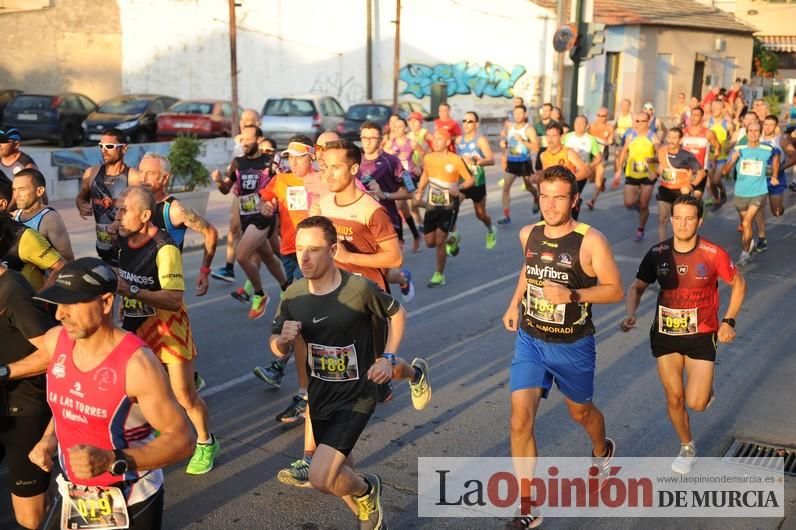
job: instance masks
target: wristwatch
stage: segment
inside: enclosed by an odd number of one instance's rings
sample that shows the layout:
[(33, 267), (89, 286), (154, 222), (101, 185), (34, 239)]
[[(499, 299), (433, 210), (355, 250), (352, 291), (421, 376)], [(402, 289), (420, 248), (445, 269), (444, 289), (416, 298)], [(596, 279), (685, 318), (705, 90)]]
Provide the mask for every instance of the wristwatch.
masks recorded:
[(383, 353), (381, 358), (385, 358), (388, 361), (391, 366), (395, 366), (397, 363), (397, 357), (395, 354), (391, 353)]
[(580, 301), (581, 297), (579, 293), (574, 289), (570, 289), (570, 302), (572, 303), (576, 303)]
[(726, 323), (732, 327), (733, 328), (735, 328), (736, 322), (737, 321), (733, 318), (724, 318), (723, 320), (722, 318), (722, 323)]
[(135, 285), (130, 285), (129, 290), (132, 298), (136, 298), (136, 297), (141, 289), (137, 286)]
[(9, 380), (10, 376), (10, 371), (7, 365), (0, 365), (0, 385), (4, 384), (5, 383)]
[(108, 470), (111, 475), (118, 476), (124, 475), (128, 470), (129, 466), (124, 454), (121, 449), (114, 449), (114, 459), (109, 466)]

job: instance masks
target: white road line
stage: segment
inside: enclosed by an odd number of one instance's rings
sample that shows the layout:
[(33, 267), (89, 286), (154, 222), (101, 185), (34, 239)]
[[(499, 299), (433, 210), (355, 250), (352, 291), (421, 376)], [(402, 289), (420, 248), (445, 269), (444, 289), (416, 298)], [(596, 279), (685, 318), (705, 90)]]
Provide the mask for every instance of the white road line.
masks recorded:
[(187, 309), (191, 309), (199, 307), (213, 303), (218, 301), (225, 300), (230, 298), (229, 294), (223, 295), (211, 298), (200, 299), (199, 301), (191, 303), (192, 304), (186, 305)]

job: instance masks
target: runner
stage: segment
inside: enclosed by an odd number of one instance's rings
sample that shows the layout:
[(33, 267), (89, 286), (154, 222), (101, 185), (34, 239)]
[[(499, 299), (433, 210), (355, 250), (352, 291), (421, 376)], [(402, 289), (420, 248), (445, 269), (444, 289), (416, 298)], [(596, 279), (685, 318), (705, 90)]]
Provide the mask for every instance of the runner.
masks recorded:
[[(338, 237), (333, 223), (324, 217), (309, 217), (298, 224), (296, 241), (297, 251), (305, 279), (299, 280), (289, 287), (280, 305), (272, 327), (271, 348), (275, 356), (285, 356), (297, 340), (307, 344), (308, 355), (302, 362), (310, 371), (309, 399), (312, 404), (312, 431), (317, 448), (309, 466), (309, 481), (316, 490), (340, 497), (358, 517), (360, 528), (378, 529), (387, 527), (381, 505), (382, 483), (377, 474), (356, 474), (350, 454), (374, 411), (377, 401), (378, 385), (390, 381), (398, 349), (405, 329), (406, 312), (390, 295), (378, 289), (374, 284), (336, 267), (335, 260)], [(374, 320), (389, 321), (388, 335), (383, 355), (374, 348), (381, 327), (374, 327)], [(326, 159), (330, 169), (340, 167), (336, 156)]]
[[(427, 284), (430, 288), (444, 286), (446, 282), (444, 270), (447, 257), (446, 246), (450, 230), (455, 225), (460, 199), (460, 192), (473, 187), (475, 182), (464, 161), (460, 156), (449, 152), (450, 138), (444, 128), (434, 132), (433, 152), (424, 157), (424, 169), (415, 194), (415, 201), (423, 201), (426, 188), (429, 188), (426, 203), (426, 210), (423, 223), (426, 247), (436, 249), (436, 270)], [(460, 241), (456, 241), (457, 247)]]
[[(537, 457), (534, 427), (540, 401), (547, 396), (554, 380), (562, 393), (571, 417), (586, 430), (593, 446), (592, 455), (602, 477), (606, 475), (616, 449), (614, 441), (606, 437), (604, 416), (592, 402), (596, 359), (594, 328), (591, 318), (591, 304), (617, 303), (623, 298), (621, 279), (609, 245), (603, 234), (588, 225), (574, 221), (570, 216), (578, 198), (575, 175), (564, 166), (554, 166), (543, 171), (540, 183), (540, 196), (544, 221), (523, 227), (519, 233), (525, 263), (520, 272), (515, 290), (502, 319), (506, 330), (518, 333), (510, 373), (511, 401), (511, 457)], [(510, 528), (534, 528), (543, 522), (540, 513), (517, 517), (510, 524)], [(531, 479), (533, 468), (517, 469), (521, 479)], [(533, 499), (523, 499), (524, 506), (531, 506)]]
[(591, 200), (586, 204), (590, 210), (594, 209), (599, 194), (605, 190), (605, 164), (608, 160), (610, 153), (610, 148), (615, 134), (614, 127), (607, 121), (608, 115), (608, 109), (605, 107), (601, 107), (596, 114), (596, 120), (589, 125), (589, 132), (596, 140), (600, 145), (602, 149), (602, 154), (600, 162), (595, 168), (594, 175), (595, 190)]
[(663, 140), (666, 135), (666, 128), (662, 121), (655, 116), (655, 111), (653, 103), (647, 102), (643, 104), (642, 111), (649, 117), (649, 128), (657, 137), (659, 141)]
[(551, 123), (557, 123), (561, 126), (565, 133), (569, 132), (571, 129), (568, 123), (564, 120), (562, 111), (559, 107), (555, 106), (551, 110), (550, 116), (551, 120)]
[(120, 193), (129, 186), (141, 182), (136, 170), (126, 165), (123, 158), (127, 151), (126, 136), (124, 132), (114, 128), (104, 131), (100, 140), (99, 147), (103, 163), (98, 166), (91, 166), (84, 171), (79, 192), (76, 198), (76, 205), (81, 218), (85, 219), (93, 215), (97, 233), (96, 250), (99, 257), (114, 267), (118, 267), (118, 245), (108, 230), (116, 217), (116, 201)]
[[(760, 143), (762, 126), (759, 122), (753, 122), (747, 128), (747, 145), (736, 145), (730, 153), (728, 163), (722, 167), (721, 176), (726, 176), (734, 166), (737, 176), (734, 203), (741, 219), (742, 231), (742, 251), (737, 263), (739, 267), (747, 264), (755, 247), (755, 242), (753, 238), (752, 225), (753, 220), (758, 211), (763, 208), (765, 199), (768, 193), (768, 184), (775, 187), (779, 185), (778, 177), (779, 173), (780, 157), (779, 152), (770, 145)], [(771, 176), (770, 181), (766, 178), (770, 167)]]
[(723, 168), (727, 161), (729, 150), (729, 139), (732, 135), (733, 131), (733, 126), (732, 121), (726, 118), (722, 101), (715, 100), (710, 104), (711, 114), (707, 121), (706, 125), (714, 134), (717, 140), (720, 145), (720, 149), (716, 157), (714, 171), (710, 174), (710, 178), (708, 183), (710, 191), (714, 201), (711, 211), (718, 211), (727, 200), (727, 196), (725, 188), (721, 180), (722, 175), (724, 175)]
[(796, 129), (796, 93), (794, 93), (791, 105), (783, 105), (782, 120), (785, 125), (785, 135), (791, 135)]
[(0, 350), (0, 463), (7, 457), (7, 485), (11, 495), (13, 511), (18, 525), (23, 528), (31, 529), (38, 528), (44, 517), (50, 476), (28, 460), (27, 455), (40, 439), (50, 419), (50, 412), (46, 402), (45, 383), (43, 373), (47, 366), (47, 359), (40, 354), (43, 345), (45, 333), (55, 325), (55, 321), (50, 314), (32, 300), (35, 292), (23, 277), (0, 264), (0, 342), (3, 346)]
[(672, 206), (676, 199), (682, 195), (693, 195), (697, 200), (701, 199), (702, 193), (706, 184), (706, 173), (703, 166), (693, 153), (681, 147), (683, 132), (679, 127), (673, 127), (667, 132), (666, 145), (661, 147), (658, 151), (658, 173), (660, 177), (660, 183), (657, 194), (658, 208), (658, 237), (660, 242), (667, 238), (667, 223), (672, 215)]
[[(496, 246), (497, 233), (486, 210), (486, 197), (487, 193), (484, 167), (494, 165), (494, 156), (489, 141), (486, 136), (480, 134), (479, 127), (480, 118), (475, 111), (468, 111), (462, 123), (463, 135), (456, 139), (456, 151), (463, 159), (473, 177), (475, 183), (473, 187), (462, 191), (462, 195), (473, 202), (473, 206), (477, 219), (483, 223), (487, 230), (486, 237), (486, 248), (491, 250)], [(454, 226), (452, 234), (456, 233), (456, 248), (460, 237)]]
[[(538, 192), (530, 178), (533, 172), (533, 155), (539, 152), (539, 140), (535, 131), (527, 122), (527, 110), (524, 105), (513, 108), (515, 123), (508, 131), (505, 140), (501, 140), (500, 146), (503, 153), (503, 169), (506, 173), (503, 182), (502, 204), (503, 208), (503, 217), (497, 221), (498, 225), (507, 225), (511, 223), (510, 211), (511, 193), (511, 187), (516, 177), (521, 177), (526, 189), (534, 196), (533, 214), (539, 213)], [(543, 105), (542, 109), (547, 108)]]
[[(542, 141), (541, 146), (542, 148), (546, 147), (546, 140), (545, 136), (547, 127), (552, 121), (551, 115), (554, 106), (550, 103), (543, 103), (539, 109), (539, 120), (532, 125), (537, 136)], [(519, 106), (525, 107), (522, 102), (518, 105), (515, 104), (515, 108)], [(514, 116), (514, 123), (516, 123), (516, 116)]]
[(683, 92), (679, 92), (677, 96), (677, 100), (673, 105), (671, 111), (671, 115), (674, 119), (675, 126), (683, 127), (685, 123), (685, 116), (689, 109), (688, 103), (686, 101), (686, 94)]
[[(659, 376), (666, 395), (668, 416), (681, 442), (680, 452), (670, 466), (675, 473), (688, 474), (696, 460), (696, 450), (686, 406), (697, 412), (704, 411), (716, 397), (713, 388), (715, 359), (717, 350), (716, 339), (723, 343), (731, 343), (735, 337), (735, 319), (740, 311), (745, 293), (745, 282), (725, 250), (697, 234), (703, 221), (701, 201), (693, 196), (681, 195), (675, 199), (671, 219), (674, 237), (658, 243), (647, 252), (640, 265), (634, 283), (629, 287), (626, 301), (627, 315), (620, 326), (624, 333), (635, 327), (641, 296), (650, 284), (659, 282), (660, 288), (650, 335), (652, 353), (656, 360)], [(718, 284), (719, 277), (731, 286), (730, 301), (722, 322), (718, 322), (719, 299)], [(683, 381), (684, 374), (687, 378), (687, 386)]]
[[(700, 106), (691, 110), (691, 118), (688, 126), (684, 129), (681, 142), (682, 148), (694, 155), (704, 171), (712, 170), (711, 165), (711, 160), (716, 158), (720, 152), (721, 147), (714, 133), (709, 129), (703, 125), (704, 115), (703, 111)], [(698, 196), (701, 198), (706, 182), (704, 182)]]
[[(761, 143), (771, 145), (779, 154), (779, 171), (777, 175), (778, 185), (773, 185), (771, 181), (773, 175), (769, 172), (774, 168), (767, 166), (767, 177), (768, 201), (772, 215), (779, 217), (784, 214), (784, 194), (788, 186), (786, 170), (796, 164), (796, 148), (786, 134), (777, 134), (778, 124), (778, 118), (772, 114), (765, 117), (762, 127)], [(759, 252), (767, 251), (767, 244), (765, 224), (765, 208), (763, 204), (754, 218), (758, 229), (758, 238), (754, 249)]]
[[(190, 454), (193, 437), (185, 417), (175, 402), (162, 369), (149, 348), (138, 338), (114, 326), (112, 314), (116, 279), (112, 269), (98, 258), (82, 258), (68, 264), (58, 275), (55, 285), (39, 294), (38, 299), (58, 305), (56, 316), (63, 324), (47, 332), (41, 352), (49, 366), (46, 374), (48, 399), (53, 418), (44, 434), (29, 455), (30, 461), (49, 473), (55, 466), (51, 457), (57, 450), (60, 466), (59, 493), (42, 528), (48, 530), (61, 529), (62, 508), (69, 528), (80, 523), (102, 528), (102, 523), (120, 523), (111, 527), (160, 529), (162, 525), (163, 499), (163, 467), (178, 462)], [(78, 498), (94, 509), (80, 512)]]
[[(372, 197), (377, 200), (387, 213), (399, 240), (403, 241), (402, 219), (396, 204), (396, 200), (412, 198), (412, 193), (408, 190), (403, 177), (404, 169), (399, 158), (380, 149), (381, 139), (381, 134), (379, 126), (373, 122), (365, 121), (360, 127), (360, 136), (363, 153), (357, 177)], [(411, 274), (407, 268), (400, 269), (395, 268), (387, 272), (387, 282), (399, 285), (405, 303), (411, 302), (415, 295), (415, 289), (411, 279)], [(400, 116), (396, 121), (401, 120)]]
[(624, 143), (625, 134), (634, 127), (634, 123), (635, 115), (632, 110), (631, 99), (623, 99), (620, 103), (620, 108), (617, 112), (614, 120), (615, 128), (615, 142), (617, 146), (622, 147)]
[[(573, 131), (565, 134), (558, 141), (559, 145), (563, 144), (564, 148), (575, 153), (585, 168), (578, 172), (577, 163), (575, 172), (577, 177), (580, 173), (585, 172), (586, 177), (578, 180), (579, 193), (582, 198), (582, 193), (588, 181), (594, 181), (596, 189), (600, 186), (599, 182), (603, 182), (603, 157), (602, 153), (607, 146), (602, 147), (596, 138), (587, 132), (588, 128), (588, 120), (584, 115), (580, 115), (575, 118), (573, 125)], [(576, 220), (580, 210), (581, 198), (573, 215)], [(595, 205), (591, 200), (587, 205), (591, 211)], [(547, 156), (542, 157), (549, 161)]]
[(639, 215), (639, 223), (634, 239), (637, 243), (645, 238), (645, 226), (649, 216), (649, 204), (653, 189), (653, 174), (657, 159), (658, 137), (649, 128), (649, 116), (643, 112), (636, 115), (633, 129), (629, 130), (625, 135), (622, 148), (616, 160), (614, 182), (617, 186), (623, 167), (625, 176), (624, 195), (624, 206), (629, 209), (638, 209)]
[(194, 475), (207, 473), (211, 470), (220, 448), (219, 442), (210, 432), (207, 406), (196, 390), (194, 379), (194, 359), (197, 354), (183, 297), (184, 285), (181, 255), (178, 247), (168, 234), (155, 226), (151, 220), (157, 209), (154, 197), (148, 187), (139, 186), (126, 189), (120, 197), (117, 216), (119, 227), (120, 264), (117, 293), (123, 297), (123, 329), (134, 333), (148, 344), (168, 373), (171, 386), (177, 401), (187, 413), (196, 431), (198, 439), (194, 453), (186, 469), (186, 473)]
[[(386, 145), (384, 151), (389, 154), (397, 156), (403, 169), (402, 176), (405, 191), (411, 196), (406, 199), (396, 200), (396, 204), (401, 216), (405, 220), (413, 236), (412, 253), (419, 252), (421, 238), (414, 215), (418, 209), (411, 199), (421, 172), (420, 168), (415, 164), (416, 155), (423, 156), (423, 150), (415, 140), (407, 134), (408, 130), (408, 124), (403, 118), (397, 117), (391, 130), (392, 138)], [(403, 242), (403, 234), (401, 229), (400, 237)]]
[(8, 178), (12, 178), (18, 172), (23, 169), (38, 169), (34, 160), (28, 155), (19, 149), (22, 139), (20, 132), (15, 128), (10, 128), (5, 131), (0, 130), (0, 173), (5, 173)]
[[(451, 117), (450, 110), (450, 105), (446, 103), (441, 103), (438, 108), (438, 118), (434, 120), (435, 130), (445, 129), (451, 138), (455, 138), (461, 135), (462, 133), (461, 127), (457, 121)], [(450, 152), (455, 152), (455, 146), (452, 143), (449, 147)]]
[[(260, 192), (267, 186), (274, 176), (272, 172), (272, 158), (265, 155), (260, 148), (260, 142), (264, 137), (260, 127), (246, 127), (240, 132), (244, 155), (236, 158), (231, 162), (227, 176), (224, 180), (216, 182), (220, 193), (227, 194), (231, 189), (238, 200), (242, 234), (236, 250), (236, 258), (251, 284), (251, 306), (248, 317), (252, 320), (261, 318), (266, 313), (269, 297), (265, 292), (259, 270), (260, 261), (253, 258), (256, 252), (282, 290), (287, 287), (288, 281), (282, 264), (272, 248), (277, 246), (276, 217), (263, 215), (259, 210)], [(236, 291), (231, 296), (238, 298)]]
[(13, 180), (13, 195), (18, 209), (14, 214), (14, 220), (38, 232), (46, 238), (66, 261), (75, 260), (68, 232), (60, 213), (50, 206), (45, 206), (44, 199), (46, 195), (46, 181), (43, 175), (37, 168), (25, 168), (16, 173)]
[[(238, 197), (233, 194), (231, 205), (229, 227), (226, 244), (226, 260), (225, 265), (211, 272), (211, 276), (216, 279), (230, 283), (234, 282), (235, 276), (234, 267), (237, 245), (241, 237), (240, 208)], [(248, 127), (260, 127), (260, 117), (258, 111), (251, 109), (246, 109), (241, 114), (239, 120), (239, 130), (241, 134), (236, 135), (233, 153), (233, 158), (244, 156), (241, 139), (243, 130)], [(215, 183), (223, 179), (220, 170), (214, 170), (211, 174), (211, 178)], [(228, 166), (226, 174), (230, 172)]]
[[(542, 171), (538, 172), (534, 177), (537, 181), (544, 169), (556, 166), (565, 167), (576, 176), (577, 184), (577, 199), (572, 214), (573, 219), (577, 220), (582, 202), (580, 194), (588, 181), (589, 169), (575, 150), (562, 145), (563, 128), (559, 123), (553, 122), (548, 125), (546, 133), (547, 148), (539, 154), (539, 165)], [(598, 149), (592, 137), (591, 141), (592, 145), (591, 149)], [(585, 122), (580, 130), (585, 133)]]
[[(433, 138), (431, 134), (427, 129), (423, 127), (424, 119), (421, 113), (417, 112), (412, 112), (407, 119), (410, 130), (408, 134), (419, 148), (413, 153), (413, 161), (418, 173), (422, 173), (422, 162), (425, 155), (432, 151)], [(411, 214), (419, 231), (423, 232), (422, 222), (423, 218), (420, 212), (420, 208), (414, 199), (409, 200)]]

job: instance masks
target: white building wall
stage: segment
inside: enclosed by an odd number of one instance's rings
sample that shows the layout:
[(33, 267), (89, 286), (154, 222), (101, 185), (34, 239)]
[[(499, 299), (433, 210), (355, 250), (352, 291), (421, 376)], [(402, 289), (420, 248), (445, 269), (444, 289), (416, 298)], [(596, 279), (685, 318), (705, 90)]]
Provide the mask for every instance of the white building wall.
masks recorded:
[[(433, 81), (448, 81), (449, 101), (457, 112), (475, 108), (486, 115), (502, 115), (513, 92), (536, 104), (543, 98), (544, 74), (552, 72), (552, 35), (556, 27), (548, 12), (528, 0), (493, 0), (487, 4), (479, 0), (402, 0), (401, 51), (402, 77), (409, 82), (399, 82), (400, 100), (417, 100), (416, 93), (428, 108), (427, 85)], [(366, 97), (366, 0), (243, 0), (237, 11), (239, 94), (241, 106), (261, 109), (266, 97), (313, 92), (335, 95), (345, 107)], [(124, 92), (155, 92), (183, 98), (230, 98), (228, 26), (227, 4), (218, 0), (119, 0), (122, 34), (122, 85)], [(392, 101), (395, 0), (374, 0), (373, 55), (373, 77), (374, 99)]]

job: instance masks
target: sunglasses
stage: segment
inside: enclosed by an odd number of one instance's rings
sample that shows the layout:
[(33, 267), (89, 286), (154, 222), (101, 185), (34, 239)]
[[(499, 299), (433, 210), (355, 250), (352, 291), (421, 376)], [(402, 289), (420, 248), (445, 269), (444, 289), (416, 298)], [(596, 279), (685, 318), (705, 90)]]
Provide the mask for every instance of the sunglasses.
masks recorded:
[(463, 121), (462, 119), (462, 123), (476, 123), (476, 120), (468, 119), (464, 119)]
[(597, 117), (606, 117), (609, 115), (605, 114), (597, 114)]
[(635, 120), (635, 123), (646, 123), (650, 120)]
[(103, 144), (103, 143), (98, 144), (98, 145), (100, 149), (109, 150), (113, 150), (124, 146), (127, 144), (119, 143), (121, 144), (107, 143)]

